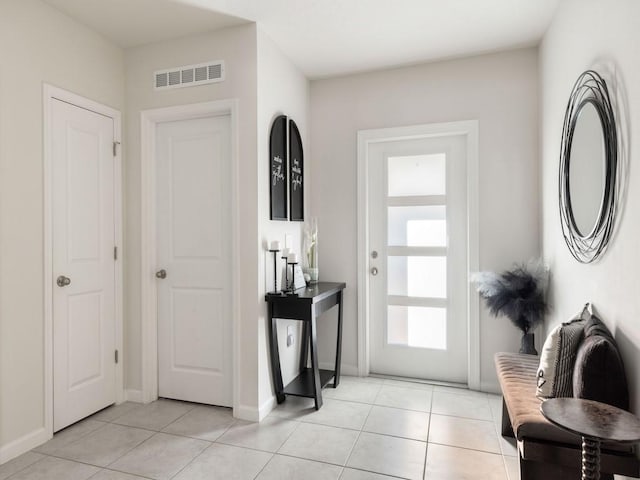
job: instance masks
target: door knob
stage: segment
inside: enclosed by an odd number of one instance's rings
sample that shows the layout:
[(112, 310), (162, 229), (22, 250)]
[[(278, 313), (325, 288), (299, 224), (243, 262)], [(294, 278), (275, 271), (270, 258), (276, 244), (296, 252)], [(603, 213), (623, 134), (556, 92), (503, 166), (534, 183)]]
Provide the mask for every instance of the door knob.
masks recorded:
[(167, 273), (166, 270), (162, 269), (158, 271), (157, 271), (155, 275), (156, 277), (160, 279), (164, 279), (167, 277)]
[(376, 276), (378, 274), (378, 270), (377, 267), (372, 267), (370, 271), (371, 273), (371, 275)]
[(57, 278), (56, 282), (59, 287), (64, 287), (70, 285), (71, 281), (70, 278), (69, 278), (65, 276), (61, 275)]

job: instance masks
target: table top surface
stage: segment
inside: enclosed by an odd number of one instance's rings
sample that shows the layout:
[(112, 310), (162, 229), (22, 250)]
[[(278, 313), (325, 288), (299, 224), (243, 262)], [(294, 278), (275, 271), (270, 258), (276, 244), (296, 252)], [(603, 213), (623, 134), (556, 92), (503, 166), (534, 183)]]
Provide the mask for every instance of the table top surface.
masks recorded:
[(630, 443), (640, 441), (640, 419), (631, 413), (610, 405), (590, 400), (571, 398), (555, 398), (543, 401), (540, 407), (542, 415), (552, 423), (573, 433), (595, 439), (625, 443)]
[(342, 282), (317, 282), (319, 283), (300, 288), (294, 291), (295, 295), (288, 295), (284, 294), (280, 295), (267, 294), (265, 298), (267, 302), (297, 301), (310, 302), (317, 302), (346, 288), (346, 283)]

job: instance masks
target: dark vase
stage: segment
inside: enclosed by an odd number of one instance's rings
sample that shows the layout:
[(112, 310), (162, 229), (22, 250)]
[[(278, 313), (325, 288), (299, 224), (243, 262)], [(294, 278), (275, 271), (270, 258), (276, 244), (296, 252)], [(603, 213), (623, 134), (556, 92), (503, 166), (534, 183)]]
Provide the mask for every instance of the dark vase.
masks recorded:
[(535, 348), (534, 343), (534, 338), (535, 338), (533, 333), (527, 333), (522, 336), (521, 340), (521, 344), (520, 348), (519, 353), (523, 354), (538, 355), (538, 353)]

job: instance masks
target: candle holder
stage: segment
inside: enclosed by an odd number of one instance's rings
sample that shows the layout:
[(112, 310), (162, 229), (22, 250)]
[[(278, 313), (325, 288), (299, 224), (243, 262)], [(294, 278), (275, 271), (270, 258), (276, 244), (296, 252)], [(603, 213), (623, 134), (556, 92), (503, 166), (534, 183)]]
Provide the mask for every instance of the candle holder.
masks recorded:
[[(295, 267), (299, 262), (291, 262), (291, 263), (287, 261), (287, 265), (285, 269), (285, 279), (287, 283), (285, 295), (290, 296), (298, 296), (294, 289), (295, 277)], [(288, 272), (289, 266), (291, 266), (292, 273), (292, 277), (290, 285), (288, 282), (288, 278), (287, 274)]]
[(282, 294), (285, 294), (287, 290), (288, 292), (289, 287), (288, 276), (288, 259), (287, 255), (283, 255), (281, 258), (285, 261), (285, 282), (283, 288)]
[(274, 273), (274, 291), (272, 292), (268, 292), (268, 295), (282, 295), (282, 291), (278, 290), (277, 281), (277, 255), (280, 250), (278, 249), (270, 249), (269, 252), (273, 253)]

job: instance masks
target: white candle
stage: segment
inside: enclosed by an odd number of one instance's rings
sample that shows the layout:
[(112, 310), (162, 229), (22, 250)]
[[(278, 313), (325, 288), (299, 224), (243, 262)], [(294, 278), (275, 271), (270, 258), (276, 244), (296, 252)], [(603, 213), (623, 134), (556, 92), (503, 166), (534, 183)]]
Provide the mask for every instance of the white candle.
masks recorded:
[(270, 250), (280, 250), (280, 242), (278, 241), (272, 241), (270, 246)]
[(297, 254), (295, 253), (290, 253), (287, 258), (287, 262), (290, 264), (294, 263), (298, 263), (297, 256)]
[(282, 252), (282, 257), (288, 257), (289, 253), (290, 253), (290, 249), (288, 248), (284, 248)]

